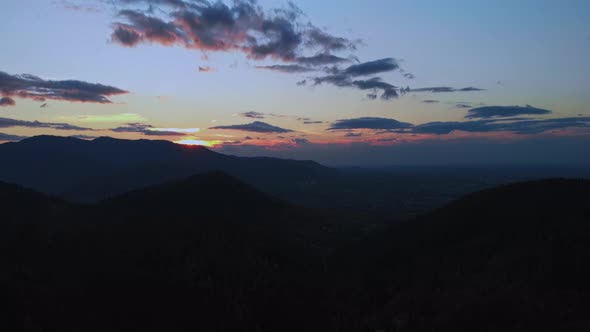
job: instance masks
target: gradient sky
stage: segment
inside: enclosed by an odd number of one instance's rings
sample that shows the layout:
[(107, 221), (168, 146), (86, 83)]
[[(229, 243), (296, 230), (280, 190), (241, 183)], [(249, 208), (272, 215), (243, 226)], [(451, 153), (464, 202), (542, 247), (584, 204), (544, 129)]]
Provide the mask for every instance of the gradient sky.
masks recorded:
[[(333, 0), (296, 0), (296, 10), (285, 1), (235, 2), (259, 7), (267, 20), (289, 25), (302, 40), (291, 57), (280, 49), (261, 54), (256, 47), (244, 46), (244, 32), (256, 38), (257, 45), (285, 40), (286, 36), (245, 29), (231, 32), (219, 25), (220, 15), (203, 19), (208, 8), (235, 8), (232, 2), (206, 4), (199, 0), (184, 0), (199, 7), (180, 6), (181, 0), (69, 0), (7, 0), (2, 3), (0, 70), (0, 141), (12, 141), (39, 134), (70, 136), (163, 139), (209, 145), (218, 151), (240, 155), (264, 155), (316, 160), (329, 164), (470, 163), (589, 163), (590, 126), (590, 1), (499, 0), (455, 1), (422, 0), (412, 1), (382, 0), (353, 1)], [(178, 40), (183, 31), (179, 21), (170, 14), (184, 11), (201, 14), (202, 25), (211, 24), (206, 33), (225, 42), (214, 47), (192, 37), (190, 48)], [(173, 25), (179, 33), (171, 43), (147, 36), (150, 32), (130, 19), (129, 12)], [(322, 53), (338, 56), (342, 62), (311, 66), (300, 59)], [(309, 46), (306, 37), (313, 31), (352, 47), (329, 46), (325, 42)], [(126, 43), (113, 34), (119, 27), (143, 36), (140, 40)], [(257, 67), (276, 65), (311, 71), (288, 73)], [(374, 89), (361, 90), (359, 81), (387, 83)], [(379, 68), (372, 72), (362, 72), (372, 60)], [(397, 97), (382, 99), (390, 91)], [(433, 87), (450, 87), (440, 93)], [(330, 84), (337, 75), (339, 84)]]

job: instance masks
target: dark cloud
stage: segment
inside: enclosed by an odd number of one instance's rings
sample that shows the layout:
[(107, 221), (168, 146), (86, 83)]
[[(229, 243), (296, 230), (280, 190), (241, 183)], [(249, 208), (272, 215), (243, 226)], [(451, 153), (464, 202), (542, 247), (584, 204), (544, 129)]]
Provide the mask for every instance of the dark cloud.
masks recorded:
[(456, 106), (456, 108), (471, 108), (472, 106), (468, 104), (462, 103), (457, 103)]
[(344, 135), (346, 137), (361, 137), (362, 135), (362, 133), (359, 133), (349, 132)]
[(11, 141), (19, 141), (28, 137), (25, 136), (22, 136), (10, 134), (2, 133), (0, 131), (0, 141), (8, 142)]
[(344, 70), (344, 73), (350, 76), (365, 76), (377, 74), (379, 73), (392, 71), (400, 68), (396, 60), (392, 58), (383, 59), (362, 63), (350, 66)]
[(140, 133), (147, 136), (185, 136), (187, 133), (172, 131), (166, 131), (158, 130), (153, 126), (148, 124), (138, 123), (128, 123), (124, 126), (111, 129), (111, 131), (119, 133)]
[(439, 103), (439, 100), (434, 100), (430, 99), (428, 100), (424, 100), (421, 102), (426, 103)]
[(325, 32), (316, 27), (312, 27), (305, 32), (306, 38), (305, 45), (311, 47), (318, 47), (322, 48), (325, 52), (334, 51), (339, 51), (345, 49), (356, 50), (356, 43), (349, 40), (345, 38), (340, 37), (336, 37)]
[(263, 119), (265, 118), (265, 114), (263, 113), (252, 111), (248, 111), (250, 112), (245, 112), (238, 114), (242, 117), (252, 118), (259, 119)]
[[(178, 45), (191, 49), (206, 51), (242, 51), (250, 58), (259, 60), (269, 58), (290, 62), (300, 61), (309, 65), (322, 62), (338, 63), (338, 58), (322, 57), (306, 57), (304, 53), (308, 50), (321, 50), (321, 54), (348, 49), (354, 49), (356, 43), (346, 38), (332, 35), (316, 27), (310, 23), (304, 24), (300, 21), (304, 15), (297, 7), (290, 3), (286, 8), (266, 11), (253, 0), (234, 0), (229, 5), (222, 2), (166, 0), (151, 1), (147, 0), (114, 0), (115, 5), (127, 6), (118, 12), (122, 22), (114, 23), (114, 31), (111, 37), (114, 42), (132, 47), (140, 43), (152, 42), (168, 46)], [(134, 4), (145, 3), (160, 7), (157, 16), (151, 12), (138, 9)]]
[(319, 124), (323, 123), (323, 121), (304, 121), (303, 124)]
[(321, 53), (314, 56), (306, 57), (298, 57), (297, 62), (303, 65), (309, 66), (313, 66), (332, 65), (351, 61), (351, 59), (344, 58), (336, 56), (331, 54), (325, 53)]
[(377, 139), (377, 142), (384, 142), (382, 143), (390, 142), (394, 142), (399, 140), (396, 138), (390, 137), (388, 138), (383, 138)]
[(275, 71), (287, 73), (302, 73), (307, 72), (314, 71), (314, 69), (306, 67), (299, 65), (271, 65), (267, 66), (256, 66), (257, 69), (262, 69)]
[(446, 87), (442, 86), (443, 87), (431, 87), (419, 88), (411, 89), (407, 92), (422, 92), (441, 93), (462, 92), (482, 91), (486, 90), (482, 89), (471, 87), (462, 88), (458, 89), (450, 87)]
[(60, 81), (44, 80), (36, 76), (28, 74), (16, 75), (11, 75), (0, 71), (0, 95), (7, 97), (15, 97), (31, 99), (42, 102), (48, 99), (79, 102), (100, 103), (112, 103), (108, 98), (110, 96), (129, 93), (128, 92), (115, 87), (95, 83), (91, 83), (75, 80), (64, 80)]
[(387, 118), (369, 117), (364, 117), (360, 118), (339, 120), (335, 121), (327, 130), (335, 130), (358, 129), (403, 129), (412, 127), (412, 124), (408, 123), (401, 122), (396, 120)]
[(307, 84), (307, 80), (303, 80), (296, 82), (297, 86), (305, 86)]
[(536, 108), (529, 105), (524, 106), (526, 107), (516, 106), (486, 106), (482, 107), (474, 108), (468, 111), (466, 118), (484, 118), (505, 117), (509, 117), (521, 115), (542, 115), (551, 114), (552, 111), (544, 109)]
[(382, 81), (383, 80), (379, 77), (375, 77), (367, 80), (356, 80), (352, 82), (353, 85), (359, 89), (363, 90), (374, 89), (380, 89), (385, 90), (394, 89), (398, 87)]
[(94, 129), (80, 127), (73, 125), (65, 123), (53, 123), (34, 121), (30, 121), (20, 120), (5, 118), (0, 118), (0, 128), (20, 127), (37, 128), (49, 128), (59, 130), (72, 130), (87, 131), (91, 131)]
[(220, 129), (237, 130), (253, 132), (264, 133), (281, 133), (294, 132), (291, 130), (282, 128), (268, 124), (260, 121), (256, 121), (248, 124), (221, 126), (212, 127), (209, 129)]
[(377, 92), (381, 90), (381, 99), (388, 100), (399, 97), (398, 88), (390, 83), (385, 82), (379, 77), (374, 77), (364, 80), (355, 80), (354, 78), (358, 76), (366, 76), (399, 69), (398, 63), (392, 57), (378, 60), (352, 65), (344, 69), (340, 69), (336, 67), (327, 68), (327, 71), (330, 75), (314, 77), (314, 85), (329, 84), (339, 87), (350, 87), (362, 90), (372, 90), (372, 93), (367, 94), (367, 98), (373, 100), (377, 98)]
[(9, 97), (3, 97), (1, 98), (0, 99), (0, 107), (16, 106), (15, 100)]
[(311, 143), (308, 139), (302, 138), (296, 138), (292, 140), (295, 144), (300, 145), (302, 145), (311, 144)]
[(399, 96), (398, 92), (394, 89), (396, 88), (392, 88), (384, 90), (381, 96), (381, 99), (386, 100), (388, 100), (396, 98)]
[(448, 134), (455, 131), (460, 131), (476, 133), (501, 132), (513, 132), (519, 134), (535, 134), (555, 130), (569, 128), (589, 128), (590, 117), (575, 117), (573, 118), (567, 118), (545, 119), (544, 120), (515, 118), (502, 120), (478, 120), (462, 122), (434, 122), (418, 125), (411, 128), (408, 132), (427, 134), (438, 134), (436, 135)]
[(404, 73), (403, 76), (408, 79), (414, 79), (415, 77), (413, 74), (409, 73)]

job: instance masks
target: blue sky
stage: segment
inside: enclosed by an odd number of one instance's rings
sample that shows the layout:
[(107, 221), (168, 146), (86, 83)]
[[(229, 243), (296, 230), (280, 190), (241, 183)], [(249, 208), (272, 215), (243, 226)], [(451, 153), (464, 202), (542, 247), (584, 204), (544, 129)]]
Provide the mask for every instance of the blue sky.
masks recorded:
[[(325, 44), (310, 47), (300, 44), (295, 58), (270, 52), (254, 60), (252, 49), (185, 47), (176, 42), (170, 45), (146, 37), (135, 43), (126, 45), (112, 35), (120, 25), (142, 35), (147, 32), (120, 13), (126, 10), (166, 22), (179, 22), (170, 15), (180, 9), (162, 3), (167, 1), (75, 0), (9, 0), (3, 2), (0, 38), (3, 42), (0, 71), (8, 75), (0, 84), (2, 96), (0, 120), (0, 139), (13, 140), (40, 134), (102, 136), (106, 135), (123, 138), (143, 138), (205, 143), (223, 152), (248, 155), (275, 155), (316, 159), (328, 163), (347, 163), (345, 155), (338, 151), (353, 145), (370, 151), (378, 145), (379, 154), (361, 153), (366, 163), (388, 163), (396, 160), (382, 155), (400, 150), (402, 144), (416, 146), (423, 142), (470, 142), (483, 139), (493, 145), (512, 139), (531, 143), (553, 137), (557, 140), (570, 139), (580, 142), (588, 139), (590, 68), (587, 61), (590, 55), (590, 4), (586, 1), (377, 1), (323, 1), (297, 0), (299, 25), (292, 25), (304, 37), (310, 21), (317, 31), (334, 38), (343, 38), (357, 48), (326, 48)], [(27, 82), (27, 95), (10, 85), (18, 74), (32, 74), (45, 81), (76, 80), (115, 88), (103, 96), (108, 102), (73, 100), (53, 91), (51, 96), (42, 101), (30, 94), (39, 90)], [(315, 67), (313, 71), (286, 73), (256, 68), (273, 65), (288, 66), (301, 65), (300, 57), (318, 54), (329, 53), (351, 61), (338, 63), (337, 71), (327, 72), (333, 64)], [(515, 116), (479, 118), (486, 121), (526, 121), (516, 126), (478, 126), (472, 122), (466, 131), (453, 123), (479, 120), (465, 117), (472, 108), (489, 107), (483, 111), (496, 112), (494, 107), (520, 106), (506, 110)], [(348, 67), (386, 59), (378, 64), (386, 66), (377, 72), (347, 77), (340, 84), (318, 83), (318, 79), (337, 73), (346, 74)], [(272, 10), (276, 8), (290, 9), (288, 2), (260, 0), (257, 4), (267, 18), (273, 17)], [(370, 128), (358, 121), (343, 130), (330, 129), (337, 120), (354, 120), (372, 117)], [(359, 80), (369, 81), (375, 77), (395, 88), (360, 89)], [(440, 122), (453, 130), (445, 134), (427, 132), (419, 125)], [(71, 124), (74, 128), (66, 130), (32, 124), (35, 120), (45, 124)], [(262, 43), (276, 35), (247, 30)], [(417, 128), (392, 128), (389, 119), (411, 124)], [(433, 92), (432, 87), (452, 87), (452, 92)], [(385, 100), (380, 97), (393, 89), (397, 97)], [(580, 153), (570, 143), (572, 160)], [(214, 30), (215, 39), (222, 35), (227, 46), (227, 35)], [(271, 127), (245, 126), (255, 121)], [(533, 113), (530, 109), (551, 111), (542, 115)], [(472, 86), (479, 91), (457, 91)], [(514, 154), (507, 153), (503, 158), (508, 162)], [(548, 128), (543, 130), (531, 130), (531, 126)], [(554, 163), (549, 152), (545, 161)], [(288, 129), (282, 133), (271, 128)], [(218, 8), (219, 2), (207, 6)], [(403, 77), (410, 72), (415, 78)]]

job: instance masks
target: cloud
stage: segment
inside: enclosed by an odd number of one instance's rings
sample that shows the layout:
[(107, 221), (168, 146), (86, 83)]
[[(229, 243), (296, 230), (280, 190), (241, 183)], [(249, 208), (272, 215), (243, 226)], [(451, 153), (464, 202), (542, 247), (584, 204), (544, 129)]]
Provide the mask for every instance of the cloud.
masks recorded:
[(457, 89), (451, 87), (441, 86), (439, 87), (431, 87), (419, 88), (411, 89), (407, 92), (422, 92), (441, 93), (462, 92), (484, 91), (486, 90), (478, 88), (473, 87), (469, 87)]
[(382, 81), (383, 80), (379, 77), (375, 77), (367, 80), (356, 80), (352, 82), (353, 85), (359, 89), (363, 90), (374, 89), (381, 89), (383, 90), (394, 89), (398, 87)]
[(356, 49), (356, 43), (349, 40), (345, 38), (333, 36), (323, 31), (318, 28), (312, 26), (311, 28), (305, 32), (306, 37), (305, 44), (310, 47), (318, 47), (323, 48), (324, 52), (337, 51), (345, 49), (349, 49), (353, 50)]
[(0, 131), (0, 141), (8, 142), (11, 141), (19, 141), (28, 137), (25, 136), (22, 136), (10, 134), (2, 133)]
[(48, 103), (44, 103), (39, 106), (41, 108), (45, 108), (49, 107)]
[(212, 127), (209, 129), (219, 129), (238, 130), (251, 132), (266, 133), (281, 133), (294, 132), (291, 130), (282, 128), (268, 124), (260, 121), (256, 121), (248, 124), (221, 126)]
[(501, 120), (478, 120), (462, 122), (432, 122), (419, 125), (413, 127), (407, 132), (426, 134), (438, 134), (436, 135), (448, 134), (455, 131), (461, 131), (475, 133), (504, 132), (513, 132), (519, 134), (535, 134), (555, 130), (569, 128), (590, 128), (590, 117), (571, 117), (569, 118), (561, 118), (540, 120), (536, 119), (528, 119), (516, 118)]
[(31, 74), (11, 75), (0, 71), (0, 95), (7, 97), (15, 97), (31, 99), (42, 102), (48, 99), (77, 102), (100, 103), (112, 103), (107, 97), (128, 93), (128, 92), (115, 87), (95, 83), (91, 83), (75, 80), (63, 80), (59, 81), (45, 80)]
[(358, 64), (350, 66), (344, 70), (344, 74), (355, 77), (356, 76), (365, 76), (377, 74), (379, 73), (392, 71), (400, 68), (396, 60), (392, 58), (385, 58), (383, 59), (377, 60)]
[(144, 135), (151, 136), (184, 136), (189, 133), (195, 133), (201, 130), (198, 128), (157, 128), (151, 125), (140, 123), (129, 123), (124, 126), (118, 127), (111, 129), (111, 131), (119, 133), (140, 133)]
[(472, 106), (468, 104), (462, 103), (457, 103), (456, 106), (456, 108), (471, 108)]
[(292, 140), (296, 145), (302, 145), (311, 144), (311, 143), (308, 139), (302, 138), (296, 138)]
[(400, 135), (409, 134), (421, 134), (444, 135), (457, 131), (476, 133), (509, 132), (513, 132), (519, 134), (535, 134), (555, 130), (570, 128), (590, 128), (590, 117), (572, 117), (566, 118), (544, 119), (513, 118), (499, 119), (487, 119), (463, 121), (432, 122), (416, 125), (398, 121), (393, 119), (372, 117), (364, 117), (360, 118), (340, 120), (335, 121), (327, 130), (342, 130), (365, 129), (378, 130), (374, 133), (379, 134), (395, 133)]
[(3, 97), (1, 98), (0, 99), (0, 107), (16, 106), (15, 100), (9, 97)]
[(468, 111), (466, 118), (483, 118), (504, 117), (508, 117), (522, 115), (542, 115), (551, 114), (552, 111), (544, 109), (536, 108), (529, 105), (524, 106), (526, 107), (516, 106), (486, 106), (482, 107), (474, 108)]
[(359, 76), (367, 76), (399, 69), (399, 65), (395, 59), (390, 58), (383, 59), (352, 65), (344, 69), (340, 69), (336, 67), (332, 67), (327, 70), (330, 75), (322, 76), (314, 78), (314, 85), (330, 84), (339, 87), (350, 87), (362, 90), (370, 90), (374, 92), (367, 94), (367, 98), (373, 100), (377, 98), (377, 92), (381, 90), (381, 99), (386, 100), (396, 98), (400, 95), (397, 90), (399, 88), (389, 83), (383, 81), (381, 77), (374, 77), (364, 80), (353, 79)]
[(356, 133), (351, 132), (347, 133), (343, 136), (348, 137), (361, 137), (362, 135), (362, 133)]
[(263, 119), (265, 118), (265, 114), (263, 113), (252, 111), (248, 111), (250, 112), (244, 112), (239, 114), (239, 116), (249, 118), (259, 119)]
[(310, 120), (306, 121), (303, 121), (303, 124), (307, 124), (305, 125), (312, 124), (321, 124), (325, 122), (321, 121), (315, 121)]
[(331, 65), (348, 62), (352, 60), (349, 58), (344, 58), (340, 57), (327, 53), (320, 53), (313, 56), (305, 57), (299, 57), (295, 60), (302, 65), (313, 66)]
[(429, 100), (424, 100), (421, 102), (426, 103), (439, 103), (439, 100), (427, 99)]
[(413, 126), (412, 124), (408, 123), (401, 122), (396, 120), (387, 118), (369, 117), (361, 117), (361, 118), (338, 120), (334, 122), (327, 130), (335, 130), (358, 129), (402, 129), (409, 128)]
[(53, 123), (34, 121), (30, 121), (20, 120), (5, 118), (0, 118), (0, 128), (22, 127), (33, 128), (49, 128), (59, 130), (69, 130), (90, 131), (94, 130), (90, 128), (85, 128), (65, 123)]
[(271, 65), (267, 66), (256, 66), (257, 69), (262, 69), (280, 72), (287, 73), (302, 73), (307, 72), (314, 71), (314, 69), (306, 67), (299, 65)]
[[(111, 36), (112, 41), (124, 46), (133, 47), (141, 43), (156, 43), (167, 46), (177, 45), (190, 49), (205, 51), (236, 51), (245, 53), (249, 58), (259, 60), (269, 58), (289, 62), (296, 62), (298, 58), (305, 58), (304, 51), (320, 48), (322, 53), (355, 48), (356, 43), (346, 38), (332, 35), (316, 27), (312, 23), (303, 24), (300, 19), (305, 15), (291, 2), (287, 8), (266, 11), (253, 0), (234, 0), (229, 6), (223, 2), (164, 0), (149, 1), (127, 0), (114, 0), (115, 5), (126, 7), (119, 12), (120, 21), (113, 24), (114, 30)], [(152, 5), (161, 5), (157, 16), (149, 11), (143, 11), (132, 6), (143, 2)]]

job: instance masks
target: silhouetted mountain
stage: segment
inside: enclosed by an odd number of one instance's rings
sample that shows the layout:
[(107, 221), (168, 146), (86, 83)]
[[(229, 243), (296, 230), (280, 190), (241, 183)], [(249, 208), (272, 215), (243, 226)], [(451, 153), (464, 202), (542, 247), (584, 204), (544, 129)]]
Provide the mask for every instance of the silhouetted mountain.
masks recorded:
[(250, 158), (230, 156), (217, 153), (203, 147), (178, 145), (167, 141), (138, 140), (134, 141), (102, 137), (89, 141), (72, 138), (48, 136), (37, 136), (15, 143), (0, 144), (0, 181), (10, 182), (73, 201), (91, 203), (127, 192), (212, 171), (222, 171), (235, 177), (259, 190), (295, 204), (310, 207), (381, 211), (400, 217), (414, 216), (443, 205), (470, 192), (511, 182), (562, 176), (590, 177), (589, 169), (518, 168), (422, 167), (413, 166), (375, 169), (340, 169), (328, 168), (311, 161), (301, 161), (270, 158)]
[(294, 206), (260, 192), (224, 173), (214, 172), (131, 192), (88, 206), (71, 204), (11, 185), (0, 185), (0, 197), (11, 204), (7, 218), (0, 221), (2, 272), (0, 276), (1, 303), (10, 308), (0, 322), (9, 331), (109, 331), (132, 330), (155, 331), (169, 330), (326, 331), (447, 331), (586, 331), (590, 325), (587, 316), (590, 300), (590, 180), (554, 180), (514, 184), (472, 194), (431, 213), (405, 222), (381, 222), (390, 226), (367, 230), (373, 221), (368, 217), (309, 210)]
[(576, 180), (546, 180), (514, 184), (471, 194), (425, 216), (390, 227), (343, 254), (340, 258), (348, 266), (352, 256), (356, 256), (360, 265), (364, 266), (360, 278), (364, 285), (365, 306), (375, 306), (366, 313), (366, 323), (379, 328), (395, 329), (401, 326), (411, 331), (453, 330), (460, 331), (583, 331), (590, 327), (587, 311), (590, 304), (590, 181)]
[(198, 146), (185, 146), (166, 141), (140, 140), (125, 140), (103, 137), (88, 141), (69, 137), (37, 136), (14, 143), (0, 144), (0, 181), (15, 183), (40, 191), (57, 195), (76, 201), (91, 202), (114, 196), (121, 193), (201, 173), (212, 171), (223, 171), (238, 177), (262, 190), (270, 192), (290, 191), (317, 177), (325, 177), (335, 172), (312, 161), (300, 161), (269, 158), (242, 158), (220, 154)]

